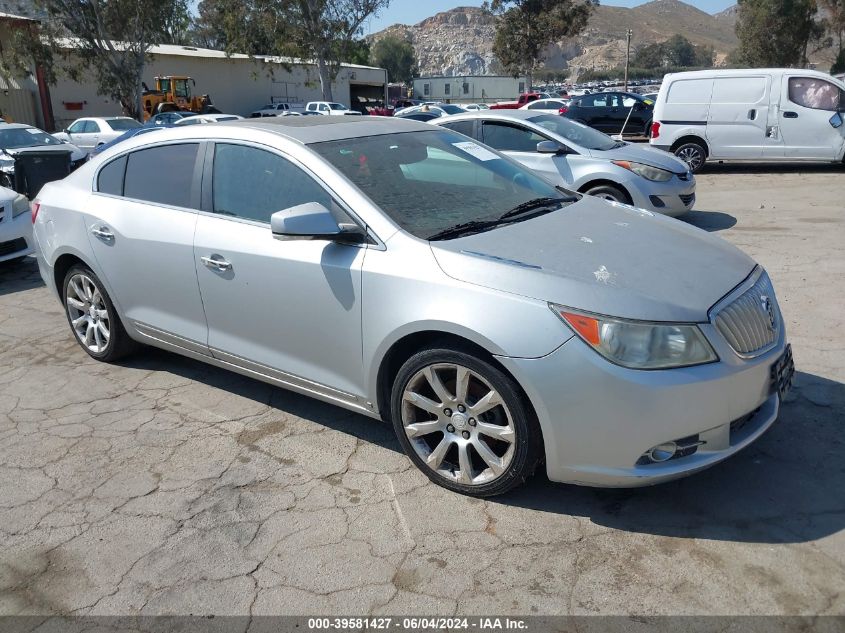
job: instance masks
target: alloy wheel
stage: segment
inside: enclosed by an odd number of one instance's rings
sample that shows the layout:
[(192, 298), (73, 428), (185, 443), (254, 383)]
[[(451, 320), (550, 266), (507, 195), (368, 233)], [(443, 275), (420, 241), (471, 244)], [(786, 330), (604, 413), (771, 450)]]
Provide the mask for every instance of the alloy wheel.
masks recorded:
[(414, 374), (408, 382), (403, 393), (401, 407), (403, 428), (410, 444), (426, 466), (440, 476), (458, 483), (472, 486), (490, 483), (504, 474), (513, 460), (516, 439), (515, 426), (509, 409), (499, 392), (480, 374), (461, 365), (450, 363), (430, 364)]
[(703, 156), (701, 150), (694, 146), (687, 146), (682, 148), (677, 152), (676, 156), (685, 162), (693, 172), (694, 171), (702, 166), (703, 162)]
[(66, 308), (72, 328), (80, 342), (90, 351), (96, 354), (102, 354), (108, 346), (110, 337), (110, 321), (104, 297), (92, 279), (84, 273), (78, 273), (73, 275), (67, 283), (66, 300)]

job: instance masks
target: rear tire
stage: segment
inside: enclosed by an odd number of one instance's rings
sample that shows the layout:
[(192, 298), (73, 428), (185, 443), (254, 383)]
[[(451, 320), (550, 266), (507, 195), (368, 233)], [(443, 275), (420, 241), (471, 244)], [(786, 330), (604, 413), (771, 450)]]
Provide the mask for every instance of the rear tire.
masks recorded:
[(112, 363), (136, 350), (139, 345), (128, 336), (105, 288), (95, 273), (85, 265), (75, 264), (68, 270), (62, 285), (62, 295), (66, 316), (77, 343), (95, 360)]
[(502, 494), (520, 485), (533, 474), (542, 457), (542, 439), (539, 425), (516, 383), (496, 366), (467, 352), (442, 348), (421, 350), (402, 365), (393, 384), (391, 396), (391, 415), (395, 431), (402, 447), (413, 463), (433, 482), (452, 491), (476, 497), (487, 497)]
[(598, 185), (600, 186), (593, 187), (584, 192), (588, 195), (591, 195), (600, 198), (625, 204), (630, 204), (630, 200), (626, 193), (619, 188), (611, 185)]
[(706, 150), (700, 143), (690, 141), (675, 148), (673, 152), (675, 156), (684, 161), (689, 166), (691, 173), (698, 173), (702, 168), (706, 162), (707, 155)]

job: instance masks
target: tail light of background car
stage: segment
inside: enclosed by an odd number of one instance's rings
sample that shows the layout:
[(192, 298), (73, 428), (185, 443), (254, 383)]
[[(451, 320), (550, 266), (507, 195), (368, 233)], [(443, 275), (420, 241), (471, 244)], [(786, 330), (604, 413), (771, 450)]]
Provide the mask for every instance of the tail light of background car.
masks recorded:
[(568, 106), (562, 106), (559, 110), (559, 115), (564, 115), (568, 110)]
[(661, 123), (656, 121), (652, 123), (651, 130), (651, 138), (658, 138), (659, 136), (660, 127)]
[(31, 218), (32, 224), (35, 224), (38, 213), (40, 209), (40, 202), (36, 200), (31, 203)]

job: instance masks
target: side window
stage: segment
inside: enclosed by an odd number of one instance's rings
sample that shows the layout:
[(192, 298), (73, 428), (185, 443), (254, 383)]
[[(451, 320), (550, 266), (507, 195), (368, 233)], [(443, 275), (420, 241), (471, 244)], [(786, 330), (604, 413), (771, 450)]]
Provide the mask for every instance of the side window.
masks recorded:
[(127, 157), (123, 156), (109, 163), (100, 170), (97, 183), (97, 189), (99, 192), (118, 196), (123, 196), (124, 178), (127, 161)]
[(95, 121), (87, 121), (86, 124), (85, 132), (94, 133), (100, 133), (102, 130), (100, 125)]
[(72, 134), (77, 133), (82, 133), (85, 129), (87, 121), (76, 121), (69, 127), (67, 131)]
[(806, 108), (832, 111), (836, 111), (845, 101), (845, 93), (829, 82), (818, 78), (796, 77), (789, 77), (788, 82), (788, 95), (791, 102)]
[(459, 121), (442, 125), (445, 127), (454, 131), (466, 135), (464, 136), (473, 137), (473, 133), (474, 121)]
[(241, 145), (217, 143), (215, 147), (213, 174), (213, 209), (215, 213), (269, 223), (271, 214), (284, 209), (309, 202), (318, 202), (331, 210), (332, 202), (330, 195), (308, 174), (285, 158), (264, 150)]
[(164, 145), (141, 150), (132, 153), (128, 156), (124, 188), (124, 197), (181, 207), (191, 207), (190, 199), (194, 168), (198, 152), (198, 143), (184, 144)]
[(538, 143), (547, 139), (540, 135), (527, 129), (513, 125), (495, 122), (483, 122), (483, 137), (484, 143), (500, 151), (510, 151), (535, 152)]
[(327, 105), (325, 104), (320, 104), (319, 106), (319, 110), (322, 111), (328, 111), (329, 109)]

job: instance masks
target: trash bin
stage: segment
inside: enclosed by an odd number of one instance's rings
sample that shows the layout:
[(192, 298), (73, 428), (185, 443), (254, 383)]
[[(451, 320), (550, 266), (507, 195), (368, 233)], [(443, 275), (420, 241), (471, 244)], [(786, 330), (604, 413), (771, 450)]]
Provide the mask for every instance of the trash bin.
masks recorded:
[(46, 183), (62, 179), (70, 173), (72, 150), (58, 147), (47, 150), (43, 148), (23, 149), (14, 152), (15, 168), (14, 189), (32, 200)]

